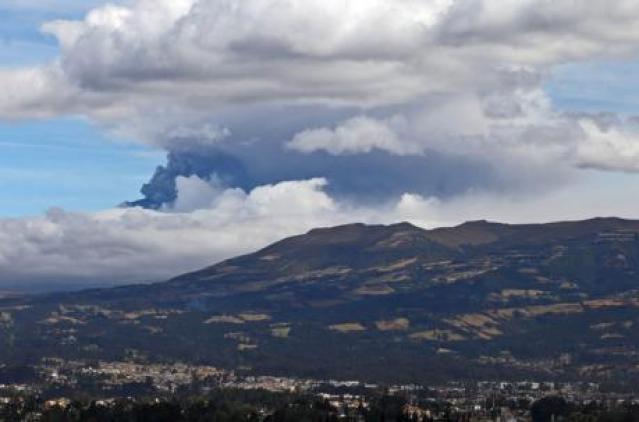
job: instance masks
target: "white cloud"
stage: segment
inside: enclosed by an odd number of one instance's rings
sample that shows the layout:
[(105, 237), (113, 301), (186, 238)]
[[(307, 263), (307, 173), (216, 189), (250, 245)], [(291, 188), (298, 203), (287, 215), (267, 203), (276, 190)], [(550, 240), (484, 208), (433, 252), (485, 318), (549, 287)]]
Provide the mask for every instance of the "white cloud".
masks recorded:
[(157, 139), (164, 138), (163, 146), (178, 150), (182, 148), (204, 148), (216, 145), (231, 135), (229, 129), (208, 124), (204, 124), (199, 126), (187, 125), (182, 125), (164, 131), (155, 135)]
[(23, 117), (25, 114), (31, 117), (47, 117), (56, 114), (58, 110), (62, 112), (67, 109), (66, 104), (74, 95), (74, 88), (70, 86), (64, 76), (54, 66), (45, 68), (15, 69), (0, 69), (0, 84), (2, 88), (3, 96), (0, 102), (0, 115), (6, 119), (15, 119)]
[[(124, 116), (140, 108), (155, 108), (159, 103), (197, 109), (205, 103), (209, 108), (240, 104), (266, 103), (352, 105), (363, 107), (411, 102), (424, 95), (449, 91), (466, 92), (500, 88), (499, 69), (513, 65), (544, 67), (571, 61), (632, 55), (637, 52), (639, 9), (633, 1), (573, 0), (548, 1), (456, 0), (354, 0), (346, 2), (314, 0), (137, 0), (127, 6), (107, 5), (93, 9), (83, 20), (49, 22), (42, 27), (44, 31), (56, 36), (62, 47), (60, 66), (68, 84), (85, 94), (75, 98), (75, 110), (105, 117), (103, 107)], [(103, 94), (106, 104), (86, 104), (88, 94)], [(20, 102), (14, 99), (4, 102), (20, 106)], [(51, 111), (58, 110), (55, 104), (50, 104)]]
[(235, 189), (216, 191), (216, 195), (210, 195), (210, 183), (189, 180), (191, 184), (180, 183), (181, 192), (187, 202), (196, 195), (203, 193), (210, 196), (211, 202), (205, 208), (199, 203), (192, 212), (158, 212), (139, 209), (116, 209), (95, 213), (71, 213), (56, 208), (39, 218), (8, 219), (0, 220), (0, 278), (5, 284), (19, 279), (33, 282), (51, 280), (122, 282), (160, 280), (265, 245), (282, 237), (305, 231), (316, 225), (330, 225), (339, 219), (338, 205), (322, 190), (326, 182), (321, 179), (295, 181), (259, 187), (248, 193)]
[[(158, 212), (139, 209), (116, 209), (95, 213), (73, 213), (55, 209), (38, 218), (9, 219), (0, 220), (0, 278), (1, 282), (88, 281), (115, 282), (156, 281), (212, 264), (224, 259), (256, 250), (286, 236), (303, 233), (313, 228), (360, 221), (368, 223), (394, 223), (406, 220), (425, 227), (457, 224), (467, 220), (483, 218), (507, 222), (547, 221), (590, 217), (600, 215), (636, 216), (636, 205), (633, 198), (639, 193), (636, 181), (627, 175), (626, 186), (596, 197), (583, 196), (579, 191), (592, 189), (592, 184), (576, 185), (535, 197), (515, 195), (511, 197), (475, 192), (447, 201), (407, 193), (397, 202), (367, 206), (353, 206), (338, 202), (324, 191), (327, 182), (322, 179), (283, 182), (278, 184), (261, 186), (247, 193), (237, 189), (215, 190), (212, 196), (210, 183), (191, 180), (190, 192), (184, 191), (186, 184), (181, 184), (181, 195), (192, 195), (198, 192), (210, 195), (211, 201), (208, 206), (189, 211)], [(568, 205), (565, 200), (566, 196), (572, 197)]]
[(437, 98), (436, 108), (427, 105), (385, 120), (361, 116), (346, 120), (335, 127), (305, 130), (295, 135), (286, 147), (305, 153), (324, 150), (334, 155), (367, 153), (375, 149), (384, 150), (396, 155), (420, 155), (433, 151), (470, 156), (494, 165), (497, 172), (514, 180), (520, 178), (522, 183), (513, 183), (512, 186), (543, 184), (550, 180), (560, 181), (562, 173), (570, 172), (574, 168), (596, 168), (602, 170), (637, 172), (639, 168), (639, 127), (634, 119), (624, 119), (614, 115), (607, 116), (608, 123), (599, 115), (573, 115), (554, 111), (546, 94), (537, 88), (484, 96), (456, 95)]
[(603, 128), (592, 120), (584, 119), (579, 122), (585, 136), (585, 140), (577, 145), (577, 164), (584, 167), (589, 167), (607, 170), (619, 170), (633, 172), (639, 171), (639, 131), (636, 125), (630, 124), (613, 126), (608, 128)]
[(177, 212), (187, 212), (199, 209), (207, 208), (213, 205), (214, 201), (222, 194), (223, 190), (216, 181), (205, 181), (196, 176), (186, 177), (180, 176), (176, 178), (176, 188), (178, 195), (174, 203), (166, 207), (170, 210)]
[[(344, 108), (343, 121), (303, 129), (288, 146), (301, 152), (324, 150), (332, 154), (364, 154), (377, 149), (399, 155), (422, 154), (425, 148), (484, 159), (499, 151), (517, 153), (554, 166), (573, 150), (588, 155), (602, 141), (607, 154), (592, 163), (600, 168), (630, 170), (627, 157), (634, 147), (618, 136), (613, 149), (602, 136), (590, 136), (584, 147), (573, 146), (580, 124), (557, 114), (543, 93), (543, 78), (557, 65), (573, 61), (636, 56), (639, 52), (639, 8), (635, 1), (576, 0), (353, 0), (346, 2), (315, 0), (137, 0), (121, 4), (108, 4), (90, 10), (84, 19), (47, 22), (41, 29), (59, 39), (61, 56), (46, 67), (0, 71), (0, 91), (9, 93), (0, 99), (0, 117), (11, 118), (83, 114), (108, 127), (164, 148), (179, 149), (181, 145), (200, 147), (235, 141), (226, 128), (226, 119), (240, 125), (259, 125), (246, 110), (255, 107), (271, 108), (270, 118), (283, 120), (300, 106)], [(408, 108), (409, 128), (397, 123)]]
[[(335, 160), (374, 156), (389, 170), (388, 159), (371, 152), (390, 152), (399, 167), (413, 157), (463, 157), (468, 163), (486, 165), (490, 186), (467, 182), (482, 189), (452, 198), (418, 196), (409, 188), (399, 201), (379, 206), (347, 205), (326, 193), (324, 178), (285, 182), (242, 190), (194, 177), (177, 177), (178, 200), (162, 212), (122, 208), (89, 215), (55, 210), (40, 218), (0, 220), (0, 275), (2, 279), (79, 278), (134, 280), (162, 278), (257, 248), (282, 237), (315, 227), (355, 221), (390, 222), (406, 219), (430, 226), (486, 217), (506, 221), (584, 217), (599, 214), (630, 214), (633, 209), (626, 191), (605, 198), (570, 186), (593, 172), (581, 168), (639, 172), (637, 131), (631, 119), (604, 124), (595, 116), (563, 114), (554, 109), (543, 87), (554, 66), (569, 62), (634, 57), (639, 53), (639, 3), (633, 0), (367, 0), (136, 0), (94, 8), (81, 20), (47, 22), (42, 30), (58, 38), (61, 55), (47, 66), (0, 70), (0, 117), (6, 119), (33, 118), (79, 114), (120, 133), (170, 150), (213, 149), (217, 167), (225, 159), (247, 186), (260, 185), (249, 180), (256, 173), (269, 181), (324, 176)], [(397, 180), (379, 187), (391, 192), (412, 178), (404, 172), (395, 172)], [(341, 162), (340, 177), (351, 162), (363, 174), (372, 168), (355, 159)], [(324, 165), (304, 153), (327, 151)], [(34, 1), (12, 0), (9, 7), (33, 7)], [(432, 185), (442, 184), (458, 174), (435, 176)], [(273, 136), (262, 135), (268, 125)], [(302, 176), (306, 162), (312, 168)], [(420, 169), (414, 160), (409, 168)], [(352, 186), (362, 186), (360, 177)]]
[(287, 145), (288, 148), (307, 153), (323, 150), (335, 155), (362, 153), (367, 153), (375, 149), (384, 150), (398, 155), (413, 154), (418, 154), (422, 152), (420, 147), (409, 140), (401, 139), (401, 132), (404, 131), (405, 122), (401, 115), (382, 121), (363, 116), (358, 116), (344, 122), (334, 129), (325, 128), (309, 129), (297, 134)]

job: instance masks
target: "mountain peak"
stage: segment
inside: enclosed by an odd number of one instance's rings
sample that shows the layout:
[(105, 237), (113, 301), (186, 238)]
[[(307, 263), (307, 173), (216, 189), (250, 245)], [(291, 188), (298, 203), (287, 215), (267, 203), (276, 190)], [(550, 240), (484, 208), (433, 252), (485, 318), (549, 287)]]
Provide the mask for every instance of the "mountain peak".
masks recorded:
[(493, 222), (483, 219), (479, 219), (481, 220), (473, 220), (467, 221), (463, 223), (456, 227), (480, 226), (502, 226), (506, 224), (501, 223)]
[[(544, 376), (605, 377), (636, 377), (639, 333), (637, 278), (639, 271), (639, 221), (602, 218), (576, 222), (518, 225), (473, 221), (454, 227), (424, 230), (407, 223), (388, 225), (352, 224), (315, 230), (276, 243), (253, 254), (238, 257), (164, 283), (29, 299), (25, 306), (1, 308), (4, 320), (12, 321), (11, 333), (17, 339), (14, 348), (0, 347), (2, 357), (22, 359), (25, 348), (37, 341), (46, 357), (59, 350), (67, 356), (111, 357), (128, 348), (147, 344), (143, 352), (152, 358), (205, 359), (220, 366), (252, 365), (258, 371), (276, 370), (293, 365), (303, 373), (319, 371), (329, 378), (347, 369), (351, 374), (389, 379), (433, 379), (443, 372), (492, 374), (497, 370), (514, 377)], [(77, 346), (70, 346), (59, 333), (73, 328)], [(442, 360), (440, 349), (450, 350), (456, 358)], [(621, 351), (624, 358), (603, 359)], [(607, 365), (598, 373), (591, 372), (603, 363)], [(380, 365), (379, 355), (392, 364)]]

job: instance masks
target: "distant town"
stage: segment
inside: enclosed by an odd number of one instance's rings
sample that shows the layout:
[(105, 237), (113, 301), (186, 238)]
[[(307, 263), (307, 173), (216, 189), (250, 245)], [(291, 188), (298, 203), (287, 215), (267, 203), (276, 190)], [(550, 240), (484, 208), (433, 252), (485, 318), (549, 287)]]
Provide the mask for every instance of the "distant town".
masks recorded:
[[(76, 420), (72, 419), (50, 419), (50, 413), (62, 414), (80, 404), (78, 397), (85, 399), (87, 408), (108, 410), (126, 403), (140, 406), (148, 401), (153, 405), (173, 402), (178, 397), (205, 397), (223, 392), (259, 392), (287, 397), (290, 402), (304, 398), (315, 412), (321, 407), (326, 414), (337, 420), (369, 421), (372, 410), (388, 399), (396, 406), (398, 414), (394, 420), (421, 421), (444, 420), (484, 420), (507, 421), (531, 420), (535, 404), (548, 400), (559, 400), (559, 412), (595, 412), (600, 416), (605, 412), (628, 412), (639, 407), (639, 396), (627, 393), (606, 391), (597, 383), (524, 381), (519, 382), (501, 381), (450, 382), (443, 385), (386, 385), (350, 380), (328, 380), (267, 376), (245, 375), (238, 371), (182, 363), (164, 364), (152, 364), (135, 362), (79, 361), (68, 361), (56, 358), (47, 358), (32, 368), (33, 381), (0, 384), (0, 420), (35, 420)], [(272, 399), (259, 399), (266, 402), (255, 405), (251, 420), (280, 420), (273, 417), (278, 409), (268, 406)]]

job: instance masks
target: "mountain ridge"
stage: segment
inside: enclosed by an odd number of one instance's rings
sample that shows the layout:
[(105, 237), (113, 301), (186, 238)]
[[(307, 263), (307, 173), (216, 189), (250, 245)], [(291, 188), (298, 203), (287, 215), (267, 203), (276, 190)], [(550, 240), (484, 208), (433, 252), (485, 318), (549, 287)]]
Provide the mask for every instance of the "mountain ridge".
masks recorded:
[(251, 254), (240, 256), (158, 283), (0, 301), (0, 341), (7, 346), (0, 349), (0, 359), (8, 362), (35, 359), (47, 356), (89, 359), (127, 359), (131, 354), (152, 361), (181, 360), (234, 368), (248, 368), (257, 373), (356, 378), (392, 381), (423, 381), (483, 377), (620, 380), (629, 383), (639, 375), (639, 221), (614, 218), (598, 218), (590, 220), (518, 225), (475, 220), (452, 227), (426, 230), (405, 222), (389, 225), (353, 224), (316, 229), (278, 241)]

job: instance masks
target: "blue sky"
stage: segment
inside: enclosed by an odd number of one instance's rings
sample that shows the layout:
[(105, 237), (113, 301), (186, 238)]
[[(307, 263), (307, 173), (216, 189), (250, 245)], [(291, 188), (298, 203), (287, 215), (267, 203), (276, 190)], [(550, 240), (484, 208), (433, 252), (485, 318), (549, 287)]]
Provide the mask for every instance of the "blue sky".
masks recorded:
[[(110, 138), (102, 131), (83, 118), (64, 118), (41, 121), (0, 122), (0, 216), (16, 216), (40, 214), (47, 209), (54, 206), (72, 210), (98, 210), (108, 208), (139, 196), (138, 190), (156, 166), (163, 161), (163, 153), (133, 143)], [(52, 59), (57, 55), (58, 49), (54, 39), (39, 33), (39, 25), (52, 19), (79, 17), (97, 1), (62, 1), (52, 5), (46, 2), (10, 1), (0, 8), (0, 67), (15, 67), (39, 64)]]
[(62, 0), (58, 2), (7, 0), (0, 4), (0, 46), (0, 63), (4, 66), (18, 66), (26, 64), (34, 64), (46, 61), (56, 56), (58, 50), (55, 40), (51, 37), (41, 33), (39, 29), (41, 24), (50, 20), (82, 17), (84, 13), (99, 2), (90, 0), (84, 1)]
[(35, 122), (5, 123), (0, 124), (0, 210), (4, 216), (18, 216), (28, 214), (38, 214), (52, 206), (75, 210), (98, 210), (111, 207), (129, 199), (137, 197), (139, 188), (152, 172), (155, 166), (162, 161), (162, 154), (137, 145), (106, 138), (101, 131), (82, 119), (69, 118)]
[[(0, 216), (35, 215), (53, 206), (74, 210), (98, 210), (138, 197), (138, 190), (157, 165), (163, 162), (163, 153), (134, 143), (113, 139), (83, 118), (61, 118), (47, 121), (0, 123)], [(603, 110), (625, 114), (637, 113), (639, 93), (639, 63), (590, 63), (559, 66), (545, 86), (557, 107), (564, 110), (593, 112)], [(58, 50), (55, 39), (40, 33), (39, 28), (43, 22), (64, 18), (79, 18), (101, 0), (36, 1), (30, 0), (6, 0), (0, 8), (0, 67), (22, 67), (46, 62), (57, 56)]]
[(608, 111), (623, 114), (637, 114), (639, 110), (639, 63), (634, 61), (627, 62), (619, 61), (617, 62), (593, 62), (564, 65), (555, 69), (552, 76), (547, 85), (548, 90), (556, 106), (562, 109), (589, 112)]

